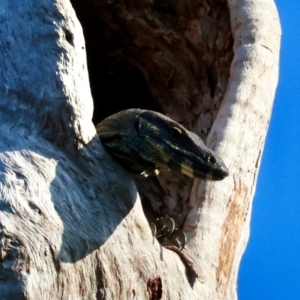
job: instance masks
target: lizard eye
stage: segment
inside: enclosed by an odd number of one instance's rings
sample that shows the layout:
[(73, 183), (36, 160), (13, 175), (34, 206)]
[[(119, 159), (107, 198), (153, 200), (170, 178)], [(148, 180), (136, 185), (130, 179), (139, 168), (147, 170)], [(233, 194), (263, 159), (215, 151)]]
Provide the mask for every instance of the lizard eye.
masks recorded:
[(215, 157), (211, 156), (208, 156), (207, 159), (208, 162), (213, 164), (217, 162), (216, 161)]
[(173, 127), (171, 130), (170, 134), (172, 138), (177, 139), (181, 136), (182, 131), (177, 127)]

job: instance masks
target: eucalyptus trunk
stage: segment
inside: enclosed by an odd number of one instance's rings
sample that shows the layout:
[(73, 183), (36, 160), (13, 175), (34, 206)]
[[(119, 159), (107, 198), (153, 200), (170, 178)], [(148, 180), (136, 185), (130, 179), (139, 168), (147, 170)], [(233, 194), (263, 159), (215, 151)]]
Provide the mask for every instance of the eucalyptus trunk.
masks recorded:
[[(239, 264), (248, 240), (252, 201), (277, 84), (280, 38), (281, 32), (277, 11), (272, 0), (243, 0), (239, 1), (205, 0), (176, 1), (118, 0), (109, 2), (92, 0), (2, 0), (0, 12), (0, 64), (0, 294), (2, 299), (217, 299), (237, 299), (236, 284)], [(147, 181), (137, 182), (139, 193), (131, 176), (116, 163), (102, 146), (93, 123), (93, 102), (95, 107), (94, 123), (108, 113), (106, 95), (101, 92), (101, 78), (97, 77), (99, 70), (108, 76), (118, 73), (122, 69), (137, 70), (145, 84), (148, 96), (123, 105), (157, 109), (198, 134), (225, 162), (231, 174), (225, 180), (218, 182), (206, 182), (171, 173), (162, 174)], [(187, 243), (182, 252), (169, 250), (161, 246), (152, 235), (147, 219), (145, 203), (157, 201), (187, 235)], [(115, 108), (122, 109), (118, 104), (120, 99), (116, 99)]]

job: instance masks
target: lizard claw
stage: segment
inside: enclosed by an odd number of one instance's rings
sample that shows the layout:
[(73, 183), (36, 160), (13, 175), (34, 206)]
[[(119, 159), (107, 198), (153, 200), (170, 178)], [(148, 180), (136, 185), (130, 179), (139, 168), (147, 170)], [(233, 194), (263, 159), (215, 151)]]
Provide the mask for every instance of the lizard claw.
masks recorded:
[(186, 237), (185, 233), (181, 230), (177, 228), (175, 228), (175, 222), (172, 218), (166, 217), (161, 218), (157, 219), (155, 223), (150, 223), (150, 226), (152, 233), (162, 245), (166, 247), (170, 246), (174, 246), (180, 250), (182, 250), (184, 247), (186, 243)]
[[(175, 229), (171, 235), (170, 236), (168, 240), (171, 246), (175, 246), (181, 250), (183, 249), (186, 243), (186, 236), (184, 232), (182, 230), (175, 228)], [(168, 246), (169, 244), (165, 245)]]

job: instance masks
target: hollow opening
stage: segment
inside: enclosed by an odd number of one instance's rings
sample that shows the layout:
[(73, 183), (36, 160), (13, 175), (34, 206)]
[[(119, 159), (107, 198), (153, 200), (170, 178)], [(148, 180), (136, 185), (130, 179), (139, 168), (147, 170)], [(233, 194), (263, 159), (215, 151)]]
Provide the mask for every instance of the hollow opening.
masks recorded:
[[(87, 58), (91, 89), (94, 102), (94, 111), (93, 122), (96, 124), (109, 115), (128, 108), (143, 108), (162, 112), (200, 136), (205, 142), (217, 114), (227, 87), (230, 66), (233, 56), (233, 43), (226, 0), (180, 1), (176, 0), (164, 2), (159, 1), (121, 0), (114, 1), (90, 0), (70, 0), (83, 28), (86, 44)], [(174, 219), (178, 227), (182, 227), (190, 208), (189, 203), (193, 180), (179, 173), (170, 172), (135, 181), (142, 197), (144, 209), (148, 219), (157, 216), (157, 211)]]

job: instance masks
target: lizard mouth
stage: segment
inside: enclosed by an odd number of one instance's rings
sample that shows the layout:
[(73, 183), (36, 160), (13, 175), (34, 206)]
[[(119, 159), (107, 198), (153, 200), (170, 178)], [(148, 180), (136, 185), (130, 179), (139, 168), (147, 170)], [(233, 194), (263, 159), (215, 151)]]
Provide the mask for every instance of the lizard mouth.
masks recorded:
[(200, 172), (194, 169), (188, 165), (184, 164), (180, 164), (181, 170), (182, 173), (190, 177), (195, 178), (196, 178), (208, 181), (218, 181), (223, 179), (228, 176), (229, 173), (227, 168), (224, 166), (218, 168), (218, 170), (211, 170), (207, 172)]

